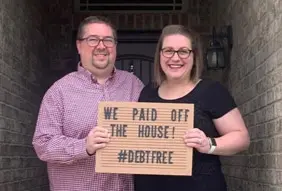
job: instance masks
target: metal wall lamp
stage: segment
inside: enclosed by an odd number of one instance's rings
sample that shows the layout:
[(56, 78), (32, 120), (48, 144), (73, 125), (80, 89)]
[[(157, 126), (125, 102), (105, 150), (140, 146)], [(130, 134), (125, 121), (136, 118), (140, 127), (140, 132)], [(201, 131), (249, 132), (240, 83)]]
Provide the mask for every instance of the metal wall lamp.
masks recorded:
[(215, 27), (213, 27), (212, 36), (212, 38), (209, 43), (209, 46), (206, 51), (205, 60), (206, 66), (208, 70), (215, 70), (224, 69), (228, 64), (229, 66), (230, 60), (231, 52), (233, 44), (233, 34), (231, 25), (229, 25), (222, 28), (221, 32), (217, 33)]

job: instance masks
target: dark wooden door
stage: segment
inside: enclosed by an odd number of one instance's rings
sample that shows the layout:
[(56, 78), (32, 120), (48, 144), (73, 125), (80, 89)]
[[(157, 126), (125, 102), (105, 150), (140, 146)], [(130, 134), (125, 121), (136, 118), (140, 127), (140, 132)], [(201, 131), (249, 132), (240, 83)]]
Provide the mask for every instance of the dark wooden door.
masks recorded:
[(154, 56), (158, 39), (160, 34), (159, 31), (119, 31), (118, 34), (117, 57), (116, 66), (119, 69), (126, 70), (132, 72), (145, 84), (147, 84), (152, 81), (153, 77), (153, 70)]

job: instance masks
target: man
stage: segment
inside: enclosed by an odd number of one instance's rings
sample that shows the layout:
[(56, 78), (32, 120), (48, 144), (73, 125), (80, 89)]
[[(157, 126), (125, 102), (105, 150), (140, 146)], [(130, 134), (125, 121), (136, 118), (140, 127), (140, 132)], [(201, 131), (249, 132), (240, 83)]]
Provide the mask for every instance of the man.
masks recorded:
[(49, 180), (51, 191), (133, 191), (133, 181), (131, 175), (126, 175), (95, 173), (95, 152), (100, 149), (106, 146), (109, 141), (109, 135), (105, 128), (97, 127), (98, 107), (99, 101), (137, 101), (144, 84), (136, 77), (128, 72), (119, 70), (114, 67), (116, 56), (116, 31), (109, 21), (105, 18), (92, 16), (85, 19), (79, 27), (77, 37), (77, 47), (81, 60), (78, 67), (78, 71), (70, 73), (54, 83), (48, 90), (44, 96), (39, 113), (37, 124), (33, 140), (33, 145), (38, 156), (42, 160), (47, 162)]

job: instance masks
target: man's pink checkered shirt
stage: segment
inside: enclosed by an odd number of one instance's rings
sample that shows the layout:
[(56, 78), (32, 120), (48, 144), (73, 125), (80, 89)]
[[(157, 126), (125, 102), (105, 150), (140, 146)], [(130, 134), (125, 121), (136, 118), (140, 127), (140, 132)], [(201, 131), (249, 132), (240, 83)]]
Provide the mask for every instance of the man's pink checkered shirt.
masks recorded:
[(143, 87), (143, 83), (140, 80), (130, 73), (116, 69), (114, 73), (104, 85), (97, 84), (90, 72), (79, 66), (78, 71), (70, 73), (54, 83), (48, 90), (44, 96), (41, 105), (33, 139), (33, 145), (38, 156), (42, 160), (47, 162), (49, 181), (50, 179), (50, 191), (133, 191), (133, 180), (131, 175), (120, 174), (109, 174), (95, 173), (95, 156), (88, 156), (86, 152), (86, 137), (91, 129), (97, 125), (97, 115), (98, 103), (101, 101), (137, 101), (140, 93)]

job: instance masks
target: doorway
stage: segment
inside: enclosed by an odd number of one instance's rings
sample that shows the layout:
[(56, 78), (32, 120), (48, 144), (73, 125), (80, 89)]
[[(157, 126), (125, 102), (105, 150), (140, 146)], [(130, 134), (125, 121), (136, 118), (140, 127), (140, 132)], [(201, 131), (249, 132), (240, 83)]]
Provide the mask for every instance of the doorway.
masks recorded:
[(152, 82), (153, 76), (153, 70), (154, 56), (158, 39), (161, 31), (118, 31), (117, 59), (116, 63), (116, 67), (122, 70), (126, 70), (135, 74), (145, 85)]

